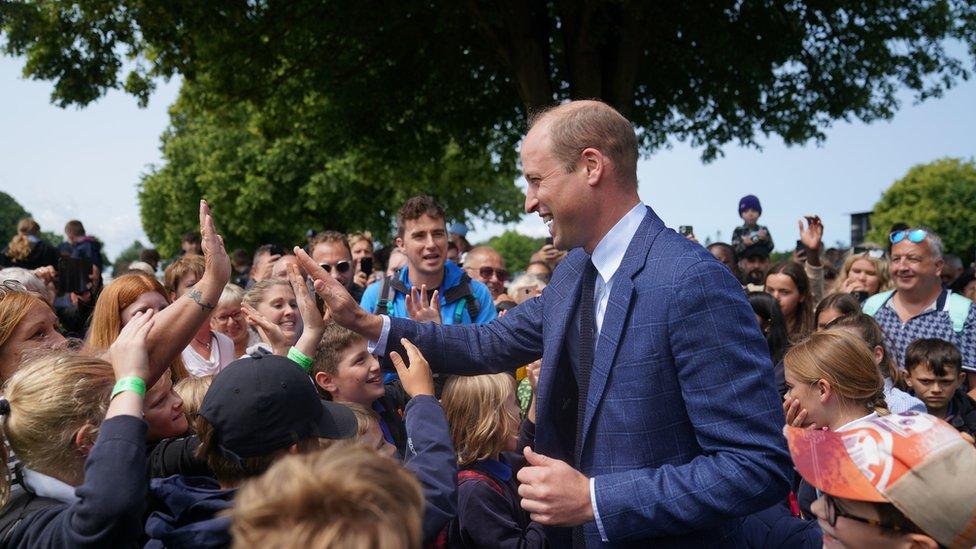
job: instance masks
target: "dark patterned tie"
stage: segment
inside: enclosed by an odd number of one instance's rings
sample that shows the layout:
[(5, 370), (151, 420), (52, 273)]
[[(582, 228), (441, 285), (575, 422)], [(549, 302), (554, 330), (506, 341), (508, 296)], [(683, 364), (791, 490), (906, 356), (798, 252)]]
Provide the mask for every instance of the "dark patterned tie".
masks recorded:
[[(578, 396), (577, 419), (574, 455), (576, 462), (576, 468), (582, 472), (582, 452), (583, 430), (590, 373), (593, 365), (596, 338), (595, 307), (594, 298), (595, 282), (597, 271), (591, 260), (587, 260), (583, 275), (582, 286), (580, 295), (578, 369), (577, 376)], [(585, 548), (585, 540), (582, 526), (573, 527), (573, 548)]]

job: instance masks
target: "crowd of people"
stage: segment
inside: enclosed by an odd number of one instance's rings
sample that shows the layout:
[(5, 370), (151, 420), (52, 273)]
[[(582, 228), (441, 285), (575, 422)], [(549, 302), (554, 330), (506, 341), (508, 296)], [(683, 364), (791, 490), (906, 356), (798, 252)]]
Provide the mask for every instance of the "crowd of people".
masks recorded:
[[(732, 242), (699, 246), (693, 234), (668, 230), (627, 184), (637, 147), (628, 121), (600, 102), (572, 102), (533, 119), (521, 154), (529, 189), (525, 210), (539, 214), (555, 236), (530, 257), (523, 272), (511, 274), (499, 250), (469, 244), (466, 232), (428, 195), (409, 198), (397, 213), (396, 240), (381, 248), (370, 233), (316, 232), (298, 246), (268, 245), (227, 253), (208, 203), (200, 201), (199, 231), (185, 235), (180, 255), (166, 263), (151, 249), (106, 283), (100, 246), (76, 219), (67, 223), (61, 249), (44, 242), (34, 219), (24, 219), (0, 257), (0, 414), (6, 470), (0, 481), (0, 542), (3, 546), (292, 547), (546, 547), (550, 546), (969, 547), (976, 544), (976, 374), (976, 278), (928, 227), (893, 226), (888, 242), (824, 250), (819, 216), (800, 219), (797, 250), (782, 263), (772, 265), (773, 239), (756, 196), (743, 197)], [(583, 141), (564, 148), (559, 139)]]

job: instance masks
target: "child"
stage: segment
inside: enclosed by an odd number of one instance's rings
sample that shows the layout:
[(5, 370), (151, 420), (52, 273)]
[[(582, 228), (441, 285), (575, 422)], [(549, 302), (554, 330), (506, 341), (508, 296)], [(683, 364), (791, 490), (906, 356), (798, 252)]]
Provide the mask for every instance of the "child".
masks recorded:
[(906, 382), (926, 405), (929, 414), (944, 420), (961, 432), (976, 436), (976, 402), (966, 394), (963, 387), (966, 375), (961, 369), (962, 357), (958, 349), (952, 344), (943, 339), (917, 339), (907, 347), (905, 355), (905, 366), (908, 372)]
[(906, 413), (871, 418), (857, 422), (842, 432), (786, 427), (786, 435), (795, 467), (805, 480), (818, 489), (820, 496), (812, 507), (822, 531), (825, 547), (972, 547), (976, 542), (976, 494), (970, 481), (976, 474), (976, 451), (970, 442), (944, 422), (928, 414)]
[(266, 474), (243, 487), (236, 499), (232, 516), (232, 530), (235, 547), (399, 547), (407, 549), (419, 549), (421, 545), (421, 521), (424, 505), (421, 489), (415, 478), (400, 465), (361, 446), (339, 443), (323, 451), (285, 457), (270, 468)]
[(405, 456), (407, 437), (404, 422), (399, 413), (405, 403), (405, 397), (396, 394), (396, 385), (385, 385), (380, 365), (377, 359), (368, 352), (366, 339), (335, 323), (328, 324), (317, 348), (310, 373), (321, 393), (338, 402), (354, 403), (375, 411), (379, 416), (379, 426), (387, 442), (394, 444), (401, 459)]
[(448, 547), (545, 547), (547, 542), (541, 525), (531, 521), (527, 513), (521, 508), (516, 473), (525, 462), (516, 451), (525, 445), (534, 411), (531, 407), (521, 438), (519, 434), (519, 408), (516, 400), (515, 379), (507, 373), (488, 375), (452, 377), (446, 382), (442, 398), (458, 459), (458, 516), (451, 521), (442, 540)]
[(187, 419), (188, 425), (193, 426), (204, 398), (214, 378), (213, 374), (199, 377), (188, 377), (181, 380), (172, 388), (183, 401), (183, 412)]
[(762, 213), (762, 208), (758, 198), (753, 195), (748, 195), (739, 200), (738, 212), (744, 223), (733, 230), (732, 244), (737, 254), (741, 257), (746, 249), (753, 247), (763, 250), (768, 254), (772, 252), (774, 246), (771, 235), (767, 227), (756, 224)]

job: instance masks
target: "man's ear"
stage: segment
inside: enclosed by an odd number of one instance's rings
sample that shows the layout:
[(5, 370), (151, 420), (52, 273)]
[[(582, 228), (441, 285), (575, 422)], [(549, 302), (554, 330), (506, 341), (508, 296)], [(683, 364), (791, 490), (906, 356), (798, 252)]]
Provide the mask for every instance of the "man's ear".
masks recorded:
[(585, 148), (582, 152), (580, 157), (587, 174), (587, 183), (590, 187), (598, 184), (604, 172), (608, 166), (606, 157), (598, 150), (594, 148)]
[(395, 241), (395, 243), (396, 247), (403, 251), (403, 244), (404, 242), (402, 237), (397, 237)]
[(331, 394), (335, 392), (337, 387), (336, 386), (334, 378), (330, 375), (324, 372), (317, 372), (314, 377), (315, 383), (324, 390)]
[(959, 380), (964, 386), (966, 382), (966, 376), (967, 376), (966, 372), (961, 370), (959, 376)]
[(885, 351), (883, 345), (878, 345), (874, 347), (873, 353), (876, 365), (880, 365), (884, 357), (884, 353)]
[(97, 434), (97, 427), (89, 424), (85, 424), (76, 432), (73, 440), (75, 448), (84, 456), (87, 458), (93, 448)]

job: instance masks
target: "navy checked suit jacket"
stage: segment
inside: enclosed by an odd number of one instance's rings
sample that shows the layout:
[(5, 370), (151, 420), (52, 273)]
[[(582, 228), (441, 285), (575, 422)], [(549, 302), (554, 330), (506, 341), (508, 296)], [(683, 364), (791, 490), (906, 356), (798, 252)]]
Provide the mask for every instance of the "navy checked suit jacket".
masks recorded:
[[(578, 306), (583, 267), (590, 257), (581, 249), (572, 250), (554, 271), (550, 285), (539, 296), (510, 311), (505, 317), (483, 326), (442, 326), (392, 318), (388, 350), (400, 350), (399, 339), (404, 336), (419, 346), (435, 371), (466, 375), (510, 371), (542, 356), (535, 451), (570, 462), (595, 481), (597, 507), (610, 543), (603, 543), (594, 521), (583, 526), (588, 547), (648, 546), (663, 547), (742, 546), (740, 519), (786, 498), (791, 462), (782, 432), (784, 418), (767, 346), (739, 283), (708, 251), (666, 227), (650, 207), (615, 275), (590, 377), (581, 455), (574, 456), (576, 382), (563, 345)], [(568, 542), (568, 529), (552, 529), (550, 537), (558, 546)]]

